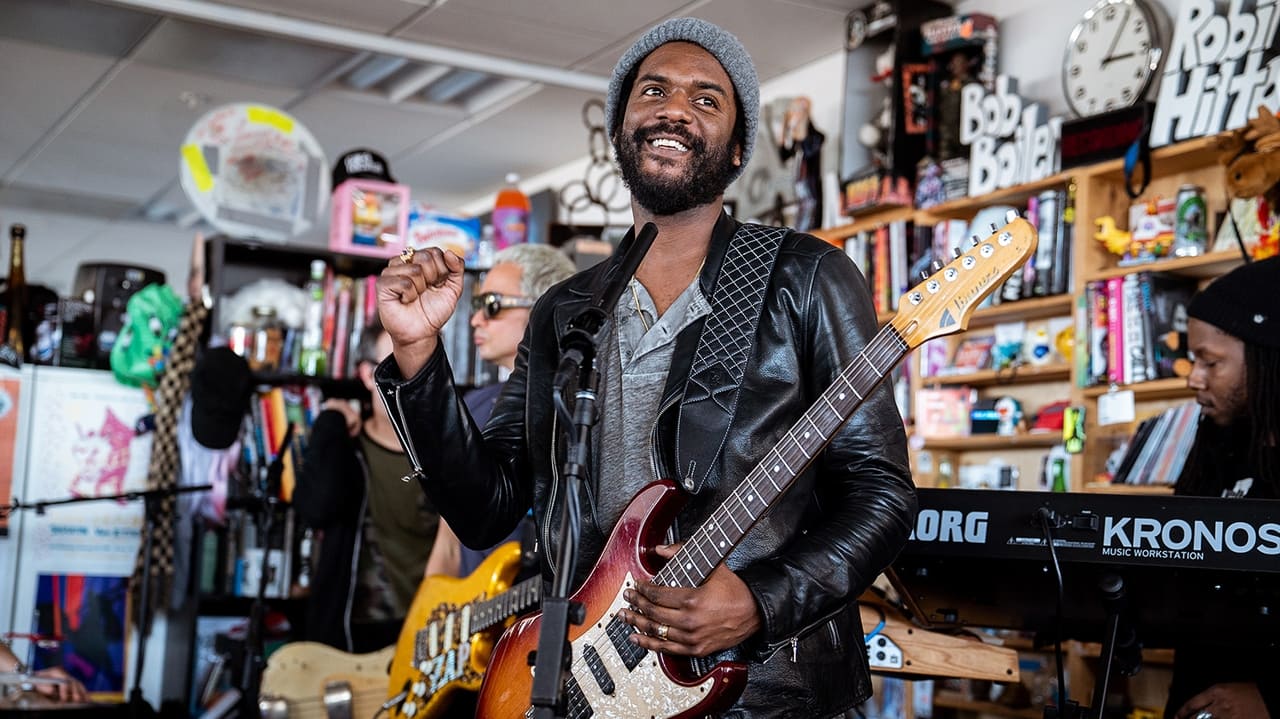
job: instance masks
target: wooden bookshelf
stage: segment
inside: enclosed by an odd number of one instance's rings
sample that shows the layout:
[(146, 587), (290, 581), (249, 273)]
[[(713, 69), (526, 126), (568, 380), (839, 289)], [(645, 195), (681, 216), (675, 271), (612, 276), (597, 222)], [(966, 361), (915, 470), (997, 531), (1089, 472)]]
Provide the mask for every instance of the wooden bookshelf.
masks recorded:
[[(1147, 401), (1149, 400), (1191, 398), (1195, 393), (1187, 387), (1186, 378), (1177, 377), (1159, 379), (1135, 384), (1115, 386), (1117, 390), (1130, 390), (1134, 392), (1135, 400)], [(1095, 399), (1112, 391), (1110, 386), (1101, 385), (1083, 389), (1082, 393), (1086, 398)]]
[(995, 370), (982, 370), (975, 372), (937, 375), (921, 378), (921, 384), (926, 387), (937, 385), (962, 385), (976, 387), (982, 387), (1064, 381), (1070, 378), (1071, 366), (1065, 362), (1045, 365), (1020, 365), (1013, 369)]
[(1108, 268), (1088, 275), (1088, 280), (1103, 280), (1143, 271), (1166, 273), (1186, 277), (1204, 279), (1218, 276), (1242, 264), (1243, 259), (1237, 250), (1210, 252), (1200, 256), (1169, 258), (1138, 264)]
[(938, 690), (934, 696), (934, 706), (939, 707), (1019, 719), (1043, 719), (1043, 708), (1031, 707), (1011, 707), (993, 702), (969, 699), (959, 692), (946, 690)]
[(937, 451), (986, 451), (1010, 449), (1044, 448), (1051, 447), (1062, 442), (1061, 431), (1048, 431), (1046, 432), (1031, 432), (1008, 436), (979, 434), (961, 437), (924, 439), (923, 449)]
[(1074, 296), (1069, 293), (1002, 303), (975, 310), (968, 323), (968, 329), (991, 326), (1005, 322), (1045, 318), (1070, 315), (1073, 307)]
[(860, 232), (874, 229), (882, 225), (902, 221), (914, 221), (915, 211), (912, 207), (904, 206), (890, 206), (869, 211), (856, 217), (851, 223), (831, 228), (825, 228), (814, 231), (810, 234), (839, 247), (843, 247), (844, 240)]

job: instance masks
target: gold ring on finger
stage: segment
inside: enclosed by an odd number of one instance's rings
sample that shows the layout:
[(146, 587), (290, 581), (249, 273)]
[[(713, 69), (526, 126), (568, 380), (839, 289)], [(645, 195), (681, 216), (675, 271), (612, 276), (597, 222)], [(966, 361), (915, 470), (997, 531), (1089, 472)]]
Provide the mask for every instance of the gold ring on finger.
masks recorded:
[(662, 641), (666, 641), (668, 637), (669, 626), (665, 624), (659, 624), (656, 630), (655, 634), (658, 639)]
[(400, 259), (406, 264), (412, 262), (416, 250), (411, 246), (406, 246), (399, 254)]

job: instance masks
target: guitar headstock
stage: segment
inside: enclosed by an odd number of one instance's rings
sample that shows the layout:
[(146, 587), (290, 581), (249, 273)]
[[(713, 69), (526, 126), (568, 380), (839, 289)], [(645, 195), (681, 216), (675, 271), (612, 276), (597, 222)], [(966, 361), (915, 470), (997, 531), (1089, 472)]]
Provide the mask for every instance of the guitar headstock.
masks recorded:
[(1037, 232), (1030, 222), (1010, 211), (1006, 224), (981, 241), (974, 235), (972, 247), (903, 295), (899, 301), (897, 313), (891, 323), (909, 347), (915, 347), (930, 339), (964, 330), (975, 308), (1016, 271), (1020, 271), (1034, 252), (1037, 244)]

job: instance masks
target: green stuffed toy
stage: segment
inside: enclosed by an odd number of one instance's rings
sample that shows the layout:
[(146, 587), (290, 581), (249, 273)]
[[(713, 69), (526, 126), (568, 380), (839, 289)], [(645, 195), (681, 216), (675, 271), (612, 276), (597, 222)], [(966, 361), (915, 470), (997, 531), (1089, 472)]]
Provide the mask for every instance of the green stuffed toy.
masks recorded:
[(168, 285), (152, 283), (132, 295), (128, 301), (123, 326), (110, 353), (110, 366), (115, 377), (122, 384), (134, 387), (155, 388), (167, 354), (176, 334), (184, 303)]

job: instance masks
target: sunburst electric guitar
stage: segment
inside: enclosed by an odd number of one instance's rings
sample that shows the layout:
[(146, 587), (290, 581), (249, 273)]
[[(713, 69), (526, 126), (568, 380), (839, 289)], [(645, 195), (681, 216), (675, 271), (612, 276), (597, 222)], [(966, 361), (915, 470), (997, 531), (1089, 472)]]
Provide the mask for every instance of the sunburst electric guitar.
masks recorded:
[[(911, 349), (931, 338), (964, 330), (975, 306), (1029, 259), (1037, 243), (1033, 225), (1011, 213), (1008, 223), (985, 239), (974, 237), (974, 246), (903, 295), (896, 316), (873, 337), (848, 367), (706, 521), (662, 568), (655, 567), (652, 547), (663, 542), (663, 534), (681, 505), (675, 483), (662, 479), (640, 491), (619, 519), (593, 571), (571, 599), (584, 605), (586, 621), (569, 629), (573, 660), (565, 686), (566, 716), (572, 719), (633, 719), (637, 717), (702, 717), (722, 711), (740, 696), (748, 674), (743, 663), (721, 662), (704, 675), (695, 675), (686, 660), (647, 651), (628, 641), (633, 629), (616, 615), (626, 604), (622, 593), (642, 579), (666, 586), (699, 586), (823, 448), (866, 397)], [(531, 670), (528, 656), (537, 648), (541, 614), (520, 620), (505, 633), (495, 649), (479, 698), (477, 716), (491, 719), (530, 717)]]
[(389, 697), (397, 698), (390, 715), (402, 719), (422, 719), (437, 716), (447, 705), (450, 694), (457, 690), (475, 690), (479, 688), (495, 642), (510, 620), (538, 604), (541, 590), (541, 577), (534, 577), (512, 586), (520, 568), (521, 548), (519, 541), (500, 546), (464, 580), (439, 575), (425, 578), (411, 605), (396, 645), (390, 672)]

